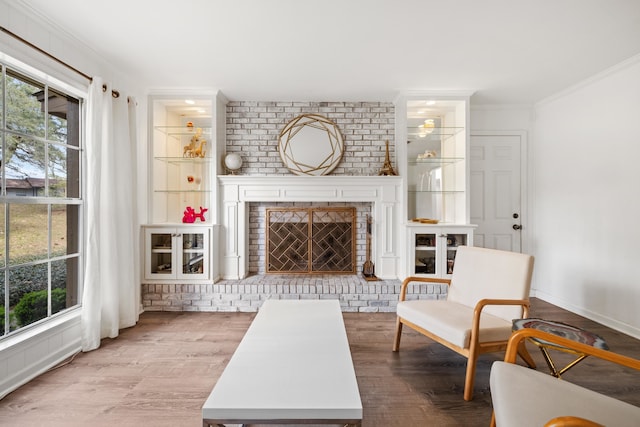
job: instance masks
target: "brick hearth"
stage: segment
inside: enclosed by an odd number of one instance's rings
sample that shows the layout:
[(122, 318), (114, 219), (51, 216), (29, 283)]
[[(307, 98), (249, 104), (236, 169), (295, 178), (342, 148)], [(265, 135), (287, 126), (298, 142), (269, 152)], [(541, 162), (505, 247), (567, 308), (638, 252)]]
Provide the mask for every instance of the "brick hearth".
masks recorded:
[[(359, 275), (255, 275), (242, 280), (223, 280), (215, 284), (202, 285), (186, 284), (143, 284), (143, 303), (145, 311), (257, 311), (264, 300), (271, 299), (339, 299), (344, 312), (395, 312), (401, 282), (397, 280), (382, 280), (374, 282), (367, 282)], [(446, 284), (422, 284), (410, 287), (407, 298), (442, 299), (446, 297)]]

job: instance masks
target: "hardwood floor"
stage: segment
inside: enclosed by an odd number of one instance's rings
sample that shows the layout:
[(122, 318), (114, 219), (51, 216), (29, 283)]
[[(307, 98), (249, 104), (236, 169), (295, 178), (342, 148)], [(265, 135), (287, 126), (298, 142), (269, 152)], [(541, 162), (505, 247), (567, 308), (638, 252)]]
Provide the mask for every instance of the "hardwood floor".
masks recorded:
[[(143, 314), (137, 326), (123, 331), (117, 339), (104, 341), (98, 351), (79, 354), (69, 363), (42, 375), (0, 401), (0, 426), (172, 426), (201, 426), (200, 409), (253, 318), (254, 313), (183, 313), (151, 312)], [(491, 414), (489, 375), (491, 363), (502, 358), (500, 354), (480, 356), (474, 400), (466, 403), (462, 397), (466, 359), (414, 332), (405, 327), (399, 354), (391, 351), (396, 315), (389, 313), (343, 313), (364, 409), (363, 426), (488, 426)], [(565, 379), (585, 385), (640, 407), (640, 373), (627, 371), (593, 360), (588, 359), (564, 375)], [(603, 336), (614, 351), (640, 359), (639, 341), (539, 300), (533, 299), (532, 316), (562, 321), (582, 327)], [(529, 348), (541, 371), (547, 369), (535, 348)]]

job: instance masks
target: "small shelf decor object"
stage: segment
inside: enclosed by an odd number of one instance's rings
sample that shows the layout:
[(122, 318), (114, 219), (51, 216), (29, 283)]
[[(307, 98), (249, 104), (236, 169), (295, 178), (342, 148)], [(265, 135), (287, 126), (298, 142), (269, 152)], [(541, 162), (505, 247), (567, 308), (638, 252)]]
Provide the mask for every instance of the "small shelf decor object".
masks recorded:
[(414, 218), (410, 221), (414, 222), (426, 224), (438, 224), (439, 220), (438, 219), (424, 218)]
[(389, 149), (389, 142), (387, 139), (386, 143), (385, 160), (383, 166), (377, 175), (382, 176), (396, 176), (397, 174), (392, 165), (390, 160)]
[(204, 208), (200, 205), (200, 212), (196, 213), (194, 209), (190, 206), (187, 206), (184, 212), (184, 215), (182, 219), (182, 223), (194, 223), (199, 218), (202, 222), (206, 222), (204, 215), (204, 213), (208, 211), (208, 208)]
[(235, 175), (241, 168), (243, 163), (242, 158), (238, 153), (228, 153), (224, 159), (225, 166), (231, 175)]
[(293, 173), (297, 175), (310, 175), (315, 176), (326, 175), (333, 171), (341, 160), (344, 152), (344, 141), (338, 126), (331, 120), (323, 116), (315, 114), (303, 114), (294, 118), (284, 127), (279, 136), (278, 149), (280, 156), (285, 166)]

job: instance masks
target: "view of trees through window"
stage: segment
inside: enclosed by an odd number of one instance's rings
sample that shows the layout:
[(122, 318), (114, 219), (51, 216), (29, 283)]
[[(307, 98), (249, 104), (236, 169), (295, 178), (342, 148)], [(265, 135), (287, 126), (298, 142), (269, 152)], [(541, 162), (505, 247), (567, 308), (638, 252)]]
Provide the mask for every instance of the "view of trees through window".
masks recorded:
[(2, 73), (0, 77), (0, 179), (1, 183), (0, 200), (0, 338), (79, 303), (81, 199), (80, 100), (35, 78), (1, 63)]

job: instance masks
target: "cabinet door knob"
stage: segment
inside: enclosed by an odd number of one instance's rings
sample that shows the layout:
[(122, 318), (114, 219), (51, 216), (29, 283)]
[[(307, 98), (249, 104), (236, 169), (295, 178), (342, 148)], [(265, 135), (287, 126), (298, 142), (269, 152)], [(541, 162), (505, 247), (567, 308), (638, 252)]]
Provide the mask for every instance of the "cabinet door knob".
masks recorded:
[(515, 230), (520, 230), (522, 229), (522, 225), (516, 224), (515, 224), (511, 227)]

